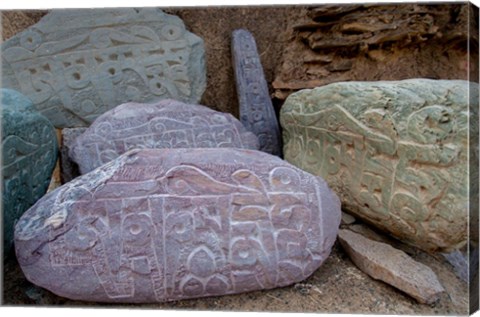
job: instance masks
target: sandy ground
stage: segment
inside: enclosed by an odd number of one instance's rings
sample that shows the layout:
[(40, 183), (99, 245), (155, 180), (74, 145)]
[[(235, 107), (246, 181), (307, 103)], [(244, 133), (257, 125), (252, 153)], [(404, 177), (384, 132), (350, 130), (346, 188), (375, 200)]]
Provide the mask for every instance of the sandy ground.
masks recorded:
[(431, 306), (420, 304), (407, 295), (382, 282), (374, 280), (357, 268), (351, 261), (337, 242), (327, 260), (313, 275), (303, 282), (281, 288), (220, 297), (213, 297), (158, 304), (134, 305), (128, 304), (124, 305), (80, 302), (62, 298), (35, 286), (25, 279), (13, 253), (4, 265), (3, 304), (9, 306), (24, 306), (99, 307), (150, 308), (169, 310), (232, 311), (330, 313), (395, 314), (446, 315), (468, 315), (468, 286), (454, 274), (453, 267), (440, 256), (432, 256), (416, 249), (410, 249), (414, 259), (430, 267), (437, 275), (446, 292), (437, 303)]

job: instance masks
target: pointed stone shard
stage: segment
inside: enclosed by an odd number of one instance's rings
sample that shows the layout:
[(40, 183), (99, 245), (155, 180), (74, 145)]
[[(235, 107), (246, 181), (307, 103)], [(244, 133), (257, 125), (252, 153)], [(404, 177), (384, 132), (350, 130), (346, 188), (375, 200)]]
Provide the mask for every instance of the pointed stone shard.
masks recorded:
[(356, 218), (351, 215), (343, 211), (342, 210), (341, 217), (341, 224), (344, 225), (350, 225), (356, 222)]
[(2, 65), (2, 86), (19, 90), (32, 100), (36, 109), (48, 118), (57, 128), (87, 126), (102, 113), (124, 102), (152, 102), (168, 98), (194, 103), (199, 102), (205, 89), (206, 81), (203, 40), (185, 29), (184, 23), (176, 16), (168, 15), (156, 8), (118, 8), (114, 9), (70, 9), (54, 10), (34, 25), (3, 43), (1, 47)]
[(236, 82), (237, 92), (240, 110), (240, 120), (248, 130), (253, 132), (258, 136), (260, 144), (260, 150), (274, 155), (281, 156), (282, 151), (281, 138), (278, 121), (269, 95), (268, 88), (258, 53), (255, 40), (250, 32), (240, 29), (232, 32), (232, 45), (231, 45)]
[(34, 109), (31, 101), (23, 95), (13, 90), (7, 89), (0, 89), (0, 109), (2, 136), (1, 152), (2, 156), (2, 181), (3, 185), (2, 200), (4, 244), (4, 254), (8, 254), (12, 247), (15, 223), (25, 211), (44, 195), (48, 188), (57, 157), (58, 146), (55, 130), (51, 123)]
[(478, 125), (473, 124), (471, 118), (478, 116), (479, 83), (457, 80), (410, 79), (401, 81), (357, 82), (340, 82), (308, 90), (303, 90), (289, 96), (282, 108), (280, 118), (283, 129), (284, 143), (284, 156), (287, 161), (313, 174), (323, 177), (340, 196), (343, 208), (349, 212), (404, 242), (430, 252), (435, 251), (447, 252), (460, 247), (467, 242), (469, 206), (469, 170), (478, 170), (478, 166), (471, 163), (478, 154)]
[(380, 280), (397, 288), (411, 296), (421, 303), (428, 304), (433, 304), (438, 300), (441, 293), (445, 291), (434, 272), (428, 267), (421, 263), (417, 262), (402, 251), (396, 249), (387, 244), (368, 239), (361, 235), (348, 230), (341, 229), (338, 236), (340, 243), (352, 260), (361, 270), (375, 279)]
[(200, 105), (187, 104), (174, 100), (167, 99), (155, 104), (143, 104), (131, 103), (123, 104), (109, 111), (101, 116), (82, 134), (73, 141), (69, 154), (73, 161), (77, 163), (81, 173), (84, 174), (110, 161), (131, 149), (140, 148), (193, 148), (230, 147), (235, 148), (258, 149), (258, 140), (254, 134), (246, 130), (238, 120), (230, 114), (219, 112)]
[(81, 176), (49, 193), (27, 211), (17, 224), (15, 234), (15, 243), (18, 260), (26, 277), (33, 283), (64, 297), (85, 301), (138, 303), (167, 301), (208, 296), (216, 296), (284, 286), (303, 280), (312, 274), (327, 258), (335, 241), (340, 222), (340, 201), (323, 180), (294, 167), (279, 158), (263, 152), (239, 149), (197, 148), (193, 149), (153, 149), (133, 150), (89, 173)]

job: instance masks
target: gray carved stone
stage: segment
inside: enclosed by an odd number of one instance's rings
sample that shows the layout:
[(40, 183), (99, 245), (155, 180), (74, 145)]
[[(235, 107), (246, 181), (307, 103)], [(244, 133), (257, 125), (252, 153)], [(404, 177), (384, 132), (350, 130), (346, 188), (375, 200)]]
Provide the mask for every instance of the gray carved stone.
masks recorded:
[(87, 174), (81, 176), (51, 192), (25, 213), (16, 226), (15, 243), (18, 260), (28, 280), (61, 296), (84, 301), (138, 303), (169, 301), (182, 299), (230, 294), (284, 286), (303, 280), (313, 273), (326, 259), (336, 238), (340, 222), (340, 201), (323, 180), (301, 170), (274, 156), (258, 151), (239, 149), (151, 149), (133, 150)]
[(285, 159), (296, 166), (324, 178), (339, 195), (345, 209), (405, 242), (429, 251), (447, 251), (460, 247), (466, 243), (469, 208), (469, 167), (472, 172), (479, 167), (468, 163), (469, 128), (474, 137), (478, 131), (478, 127), (469, 125), (469, 116), (478, 116), (478, 84), (459, 80), (442, 80), (413, 79), (404, 81), (382, 82), (350, 82), (336, 83), (310, 90), (303, 90), (289, 97), (281, 110), (281, 123), (284, 130), (284, 151)]
[(222, 113), (200, 105), (187, 104), (174, 100), (163, 100), (155, 104), (143, 104), (129, 103), (121, 105), (100, 116), (85, 132), (75, 139), (71, 147), (69, 155), (78, 165), (80, 172), (84, 174), (108, 162), (131, 149), (138, 148), (188, 148), (229, 147), (253, 149), (258, 149), (258, 140), (254, 134), (246, 130), (238, 120), (230, 114)]
[(256, 134), (259, 139), (260, 145), (260, 150), (274, 155), (281, 156), (282, 152), (281, 138), (278, 121), (272, 104), (260, 59), (258, 53), (254, 37), (247, 30), (239, 29), (232, 32), (232, 45), (231, 45), (236, 84), (240, 110), (240, 120), (246, 128)]
[(379, 280), (391, 285), (416, 299), (419, 303), (432, 305), (440, 299), (441, 294), (446, 292), (444, 288), (439, 281), (437, 276), (431, 268), (422, 263), (416, 261), (404, 252), (394, 248), (388, 244), (368, 239), (362, 235), (349, 230), (342, 229), (339, 232), (338, 238), (341, 245), (352, 261), (358, 268), (376, 280)]
[(62, 138), (61, 136), (60, 159), (60, 179), (62, 184), (64, 184), (79, 176), (80, 174), (79, 168), (77, 164), (70, 157), (69, 153), (72, 148), (77, 137), (84, 133), (88, 128), (64, 128), (61, 132)]
[(0, 110), (2, 134), (2, 143), (1, 147), (2, 159), (2, 207), (4, 242), (4, 254), (7, 255), (11, 249), (13, 241), (15, 223), (25, 211), (44, 195), (48, 188), (57, 157), (57, 141), (55, 131), (51, 123), (34, 109), (31, 101), (20, 93), (9, 89), (0, 89)]
[(156, 8), (119, 8), (115, 9), (80, 9), (54, 10), (34, 25), (3, 43), (1, 49), (3, 71), (2, 76), (2, 86), (20, 91), (32, 100), (36, 108), (58, 128), (87, 126), (102, 113), (124, 102), (150, 102), (171, 98), (194, 103), (199, 102), (205, 89), (206, 81), (203, 40), (185, 29), (183, 22), (176, 16), (168, 15)]

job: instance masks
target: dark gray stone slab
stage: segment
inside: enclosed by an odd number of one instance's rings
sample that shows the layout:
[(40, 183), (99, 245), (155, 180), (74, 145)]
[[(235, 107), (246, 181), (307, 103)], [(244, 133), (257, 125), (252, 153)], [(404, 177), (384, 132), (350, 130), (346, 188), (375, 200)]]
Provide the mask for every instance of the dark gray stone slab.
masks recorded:
[(278, 121), (269, 95), (268, 88), (258, 53), (254, 37), (245, 29), (235, 30), (232, 34), (232, 46), (231, 46), (238, 98), (240, 109), (240, 120), (246, 128), (256, 134), (259, 139), (260, 145), (260, 150), (274, 155), (281, 156), (282, 151), (281, 138)]
[(2, 86), (20, 91), (32, 100), (36, 108), (58, 128), (87, 126), (102, 113), (122, 103), (130, 101), (141, 102), (150, 102), (170, 98), (194, 103), (199, 102), (205, 89), (206, 81), (203, 40), (185, 29), (183, 22), (176, 16), (168, 15), (156, 8), (120, 8), (116, 9), (81, 9), (53, 10), (33, 26), (11, 38), (2, 44)]
[(76, 177), (81, 175), (77, 164), (70, 158), (69, 153), (73, 146), (75, 139), (87, 130), (87, 128), (64, 128), (61, 133), (62, 133), (60, 152), (60, 175), (61, 183), (64, 184), (70, 181)]
[(26, 213), (16, 225), (15, 243), (18, 260), (28, 280), (61, 296), (84, 301), (136, 303), (168, 301), (198, 297), (223, 295), (284, 286), (303, 280), (313, 273), (326, 259), (336, 238), (340, 222), (340, 201), (324, 181), (264, 152), (240, 149), (153, 149), (133, 150), (89, 173), (81, 176), (49, 193)]
[(0, 108), (2, 135), (2, 181), (3, 185), (2, 200), (4, 245), (4, 254), (7, 255), (11, 249), (13, 241), (14, 225), (23, 213), (46, 193), (57, 158), (57, 142), (55, 130), (51, 123), (34, 109), (31, 101), (20, 93), (9, 89), (0, 89)]
[(108, 162), (129, 150), (136, 148), (191, 148), (228, 147), (254, 149), (258, 149), (258, 140), (254, 134), (246, 130), (238, 120), (230, 114), (222, 113), (201, 105), (186, 104), (175, 100), (163, 100), (155, 104), (143, 104), (129, 103), (121, 105), (99, 117), (83, 134), (76, 138), (70, 151), (70, 156), (78, 165), (80, 172), (84, 174)]

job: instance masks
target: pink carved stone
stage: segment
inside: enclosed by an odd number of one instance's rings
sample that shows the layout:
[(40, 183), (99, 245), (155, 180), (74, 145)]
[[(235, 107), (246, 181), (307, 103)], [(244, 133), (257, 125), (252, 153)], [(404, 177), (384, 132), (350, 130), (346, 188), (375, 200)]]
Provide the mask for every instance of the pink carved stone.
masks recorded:
[(28, 280), (61, 296), (77, 300), (101, 302), (143, 303), (222, 295), (286, 286), (306, 279), (325, 261), (336, 238), (340, 222), (340, 201), (321, 178), (309, 174), (270, 154), (245, 149), (144, 149), (131, 151), (87, 174), (81, 176), (49, 193), (24, 214), (16, 226), (15, 243), (18, 260)]
[(259, 143), (257, 137), (252, 133), (247, 131), (241, 123), (230, 114), (219, 112), (204, 106), (184, 103), (170, 99), (153, 104), (125, 103), (99, 116), (88, 129), (73, 142), (73, 146), (69, 153), (73, 161), (77, 163), (82, 175), (110, 161), (129, 150), (136, 148), (207, 148), (230, 147), (252, 149), (259, 149)]

